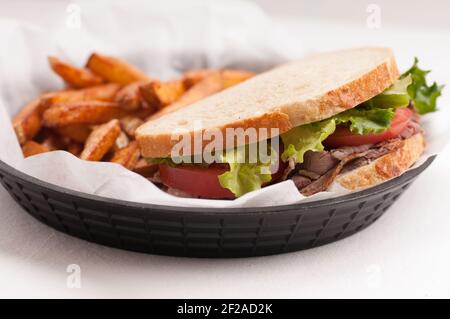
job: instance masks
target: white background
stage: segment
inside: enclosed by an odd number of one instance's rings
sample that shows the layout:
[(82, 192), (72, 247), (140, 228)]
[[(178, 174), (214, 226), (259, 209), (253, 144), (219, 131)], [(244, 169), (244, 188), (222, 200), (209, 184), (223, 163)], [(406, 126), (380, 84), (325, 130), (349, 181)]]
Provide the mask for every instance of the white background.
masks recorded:
[[(176, 298), (263, 298), (338, 297), (450, 297), (450, 249), (450, 212), (449, 173), (450, 151), (447, 147), (432, 165), (410, 188), (378, 222), (362, 232), (336, 243), (306, 251), (276, 256), (245, 259), (217, 260), (191, 259), (146, 255), (117, 250), (85, 242), (57, 232), (39, 223), (20, 209), (0, 187), (0, 297), (123, 297)], [(258, 0), (262, 8), (280, 24), (286, 27), (306, 46), (316, 51), (341, 47), (374, 44), (394, 47), (399, 61), (400, 68), (406, 68), (414, 55), (419, 56), (427, 68), (431, 68), (435, 79), (450, 84), (450, 23), (447, 15), (450, 9), (450, 3), (443, 1), (424, 2), (420, 1), (342, 1), (278, 1)], [(19, 18), (50, 27), (65, 17), (68, 1), (13, 2), (0, 1), (0, 17)], [(78, 264), (81, 268), (81, 289), (69, 289), (66, 283), (68, 274), (65, 270), (69, 264)], [(375, 2), (381, 9), (381, 26), (374, 29), (367, 26), (367, 5)]]

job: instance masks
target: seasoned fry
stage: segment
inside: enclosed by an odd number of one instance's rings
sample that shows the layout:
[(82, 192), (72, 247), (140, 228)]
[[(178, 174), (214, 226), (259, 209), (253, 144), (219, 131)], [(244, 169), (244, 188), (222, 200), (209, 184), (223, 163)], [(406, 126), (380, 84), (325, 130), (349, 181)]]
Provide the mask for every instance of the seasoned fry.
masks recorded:
[(99, 126), (94, 129), (87, 139), (83, 150), (80, 156), (81, 159), (93, 161), (97, 161), (101, 160), (106, 153), (110, 150), (120, 133), (120, 127), (119, 122), (116, 118), (107, 123)]
[(92, 72), (91, 70), (83, 68), (78, 68), (71, 65), (63, 62), (57, 58), (49, 55), (48, 60), (50, 65), (54, 72), (57, 74), (70, 86), (74, 88), (84, 88), (89, 87), (103, 83), (104, 81), (103, 79)]
[(25, 142), (34, 138), (42, 127), (42, 114), (45, 109), (44, 105), (41, 103), (41, 99), (42, 98), (38, 97), (26, 105), (19, 113), (14, 116), (13, 121), (13, 126), (20, 144), (24, 144)]
[(153, 177), (153, 176), (158, 169), (158, 165), (156, 164), (152, 164), (148, 163), (145, 159), (141, 158), (137, 163), (134, 168), (133, 171), (138, 174), (144, 177)]
[(75, 156), (79, 156), (81, 153), (83, 149), (83, 146), (81, 144), (74, 142), (72, 142), (67, 145), (67, 151), (74, 155)]
[(183, 76), (183, 80), (185, 84), (186, 87), (189, 88), (193, 86), (204, 79), (207, 76), (211, 74), (215, 70), (207, 69), (195, 69), (197, 70), (192, 70), (184, 73)]
[[(223, 79), (224, 83), (224, 88), (227, 88), (244, 81), (254, 76), (256, 73), (249, 71), (245, 70), (231, 69), (225, 69), (218, 72), (222, 72)], [(199, 69), (195, 70), (189, 71), (183, 74), (183, 78), (185, 85), (189, 88), (198, 83), (204, 79), (212, 73), (216, 71), (209, 69)]]
[(135, 167), (139, 159), (140, 155), (140, 150), (137, 141), (132, 141), (128, 146), (117, 151), (115, 153), (111, 161), (112, 162), (120, 164), (125, 167), (131, 170)]
[(48, 152), (49, 150), (48, 148), (36, 142), (32, 141), (26, 141), (22, 147), (22, 150), (24, 157), (27, 157), (38, 154)]
[(155, 119), (165, 114), (170, 113), (184, 107), (185, 106), (191, 104), (220, 91), (224, 88), (222, 73), (219, 71), (215, 71), (217, 72), (213, 72), (188, 90), (178, 101), (164, 108), (150, 117), (150, 119)]
[(242, 82), (254, 76), (255, 74), (256, 73), (244, 70), (238, 70), (226, 69), (222, 71), (224, 86), (224, 88), (227, 88)]
[(127, 147), (130, 142), (130, 141), (127, 135), (122, 131), (121, 131), (115, 142), (113, 146), (113, 151), (115, 152), (125, 147)]
[(146, 102), (149, 106), (155, 109), (160, 109), (167, 105), (171, 104), (175, 102), (185, 93), (186, 89), (185, 84), (183, 80), (173, 80), (175, 81), (161, 82), (150, 82), (140, 86), (140, 92), (142, 96)]
[(144, 121), (138, 117), (134, 116), (126, 116), (120, 119), (120, 124), (122, 129), (130, 138), (134, 138), (136, 129), (141, 125), (145, 122)]
[(41, 145), (45, 147), (50, 151), (61, 149), (62, 149), (66, 146), (67, 142), (65, 140), (66, 138), (58, 136), (58, 135), (52, 132), (46, 132), (46, 136), (42, 142), (41, 141)]
[(90, 101), (83, 101), (81, 102), (72, 102), (56, 105), (44, 112), (43, 117), (44, 125), (48, 127), (61, 127), (73, 124), (100, 124), (108, 121), (112, 119), (120, 117), (126, 114), (117, 104), (112, 102)]
[(72, 90), (60, 91), (44, 95), (43, 100), (43, 104), (47, 107), (63, 103), (72, 102), (90, 101), (94, 100), (111, 102), (114, 101), (116, 94), (120, 90), (121, 86), (117, 84), (113, 83), (99, 85), (88, 88), (77, 90)]
[(84, 124), (70, 124), (72, 125), (68, 125), (56, 128), (56, 131), (62, 136), (66, 137), (75, 142), (80, 143), (84, 143), (88, 137), (91, 131), (91, 129), (88, 125)]
[(96, 74), (109, 82), (118, 83), (124, 85), (143, 80), (151, 80), (151, 78), (147, 76), (141, 71), (135, 67), (124, 61), (120, 59), (113, 57), (102, 55), (97, 53), (93, 53), (88, 60), (87, 64), (87, 68), (94, 72)]
[(143, 103), (142, 97), (140, 91), (140, 86), (150, 82), (144, 81), (139, 81), (127, 85), (120, 90), (115, 97), (115, 101), (125, 110), (136, 110), (142, 107), (142, 101)]

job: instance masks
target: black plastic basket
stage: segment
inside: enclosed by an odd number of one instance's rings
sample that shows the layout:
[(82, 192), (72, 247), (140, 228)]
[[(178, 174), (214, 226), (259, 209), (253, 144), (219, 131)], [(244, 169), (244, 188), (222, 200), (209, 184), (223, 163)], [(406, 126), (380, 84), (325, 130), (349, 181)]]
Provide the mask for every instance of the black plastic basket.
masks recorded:
[(431, 157), (419, 167), (389, 181), (369, 189), (332, 199), (276, 207), (220, 209), (188, 208), (136, 203), (102, 197), (74, 191), (47, 183), (25, 174), (0, 161), (0, 181), (17, 203), (38, 220), (62, 232), (93, 242), (118, 248), (147, 253), (180, 256), (203, 257), (243, 257), (267, 255), (295, 251), (314, 247), (332, 242), (356, 233), (376, 221), (407, 188), (414, 179), (431, 164), (435, 157)]

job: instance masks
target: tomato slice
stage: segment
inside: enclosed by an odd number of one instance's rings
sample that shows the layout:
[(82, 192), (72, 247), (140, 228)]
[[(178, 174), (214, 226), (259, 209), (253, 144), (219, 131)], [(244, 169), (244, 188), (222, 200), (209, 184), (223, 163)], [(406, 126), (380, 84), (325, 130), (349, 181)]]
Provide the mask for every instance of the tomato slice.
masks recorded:
[(228, 170), (226, 166), (225, 167), (212, 165), (208, 167), (204, 167), (192, 165), (179, 165), (172, 167), (168, 165), (159, 165), (160, 177), (163, 183), (167, 186), (189, 194), (205, 198), (215, 198), (232, 199), (236, 197), (231, 191), (222, 187), (219, 182), (218, 176), (224, 173)]
[[(235, 195), (229, 190), (221, 186), (219, 182), (218, 176), (229, 170), (228, 164), (213, 164), (207, 167), (191, 165), (179, 165), (172, 167), (168, 165), (159, 165), (160, 177), (163, 183), (167, 186), (192, 195), (198, 196), (202, 198), (219, 199), (234, 199)], [(271, 183), (278, 180), (282, 175), (287, 164), (281, 161), (279, 161), (278, 169), (272, 175)]]
[(396, 110), (394, 117), (391, 122), (391, 127), (387, 130), (381, 133), (374, 133), (362, 135), (353, 133), (346, 127), (341, 126), (336, 128), (336, 131), (324, 141), (324, 145), (330, 148), (337, 148), (343, 146), (357, 146), (367, 144), (373, 144), (396, 137), (406, 128), (413, 115), (413, 111), (408, 108), (400, 108)]

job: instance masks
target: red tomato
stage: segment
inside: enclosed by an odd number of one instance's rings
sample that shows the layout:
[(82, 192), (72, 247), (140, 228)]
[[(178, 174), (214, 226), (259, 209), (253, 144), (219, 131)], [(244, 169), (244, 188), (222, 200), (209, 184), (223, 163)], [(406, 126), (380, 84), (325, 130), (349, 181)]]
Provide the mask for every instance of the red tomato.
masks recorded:
[(400, 108), (396, 110), (395, 115), (391, 122), (391, 127), (387, 130), (381, 133), (374, 133), (362, 135), (353, 133), (346, 127), (337, 127), (335, 132), (326, 139), (324, 143), (327, 147), (336, 148), (343, 146), (355, 146), (367, 144), (373, 144), (396, 137), (404, 130), (413, 115), (413, 111), (408, 108)]
[[(166, 165), (159, 165), (160, 177), (163, 183), (167, 186), (189, 194), (204, 198), (219, 199), (234, 199), (235, 195), (229, 190), (221, 186), (219, 182), (218, 176), (229, 170), (228, 164), (213, 164), (208, 167), (189, 165), (180, 165), (173, 167)], [(283, 173), (286, 164), (279, 160), (280, 164), (277, 171), (273, 173), (271, 182), (278, 180)]]
[(231, 199), (235, 198), (234, 194), (229, 190), (222, 187), (219, 182), (218, 176), (224, 173), (228, 170), (226, 167), (212, 165), (208, 167), (204, 167), (191, 165), (178, 165), (174, 167), (167, 165), (159, 165), (160, 175), (162, 182), (167, 186), (189, 194), (206, 198), (218, 198)]

